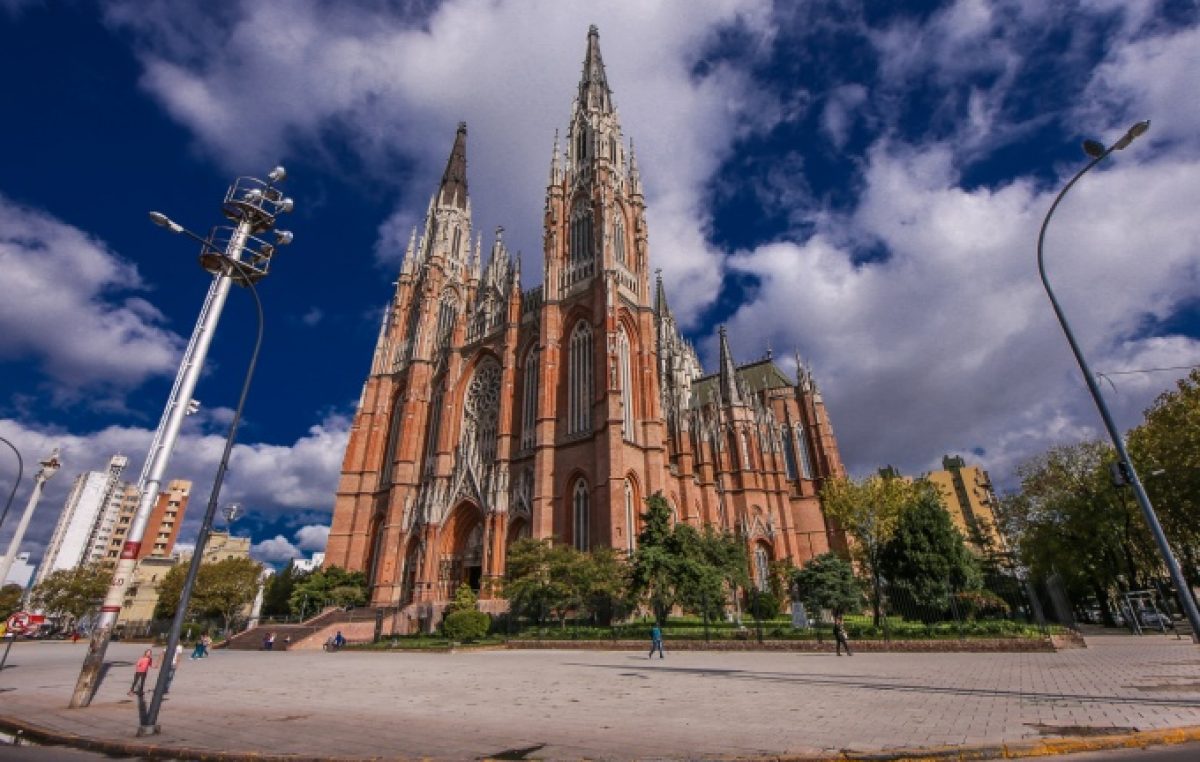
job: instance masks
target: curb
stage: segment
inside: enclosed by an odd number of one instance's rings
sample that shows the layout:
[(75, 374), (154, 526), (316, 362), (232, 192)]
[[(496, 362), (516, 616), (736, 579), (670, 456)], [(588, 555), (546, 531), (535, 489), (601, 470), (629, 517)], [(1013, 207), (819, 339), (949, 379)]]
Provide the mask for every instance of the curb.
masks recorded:
[[(1075, 737), (992, 745), (891, 750), (884, 752), (863, 752), (845, 751), (832, 755), (772, 755), (752, 758), (728, 757), (724, 759), (751, 759), (775, 762), (970, 762), (1001, 759), (1022, 759), (1064, 755), (1086, 752), (1174, 745), (1200, 741), (1200, 725), (1101, 736)], [(363, 760), (401, 759), (405, 757), (337, 757), (208, 750), (191, 747), (96, 739), (49, 729), (21, 720), (0, 716), (0, 731), (44, 745), (57, 745), (104, 753), (155, 759), (195, 760), (221, 762), (356, 762)]]

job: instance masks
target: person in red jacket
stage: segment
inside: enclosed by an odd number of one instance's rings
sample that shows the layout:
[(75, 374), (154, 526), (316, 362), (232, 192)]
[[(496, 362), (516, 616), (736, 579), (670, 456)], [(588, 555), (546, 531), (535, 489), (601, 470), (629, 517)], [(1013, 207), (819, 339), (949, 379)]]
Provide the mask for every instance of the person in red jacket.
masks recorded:
[(142, 694), (143, 693), (148, 672), (153, 664), (153, 657), (151, 649), (146, 649), (143, 655), (135, 664), (135, 675), (128, 695)]

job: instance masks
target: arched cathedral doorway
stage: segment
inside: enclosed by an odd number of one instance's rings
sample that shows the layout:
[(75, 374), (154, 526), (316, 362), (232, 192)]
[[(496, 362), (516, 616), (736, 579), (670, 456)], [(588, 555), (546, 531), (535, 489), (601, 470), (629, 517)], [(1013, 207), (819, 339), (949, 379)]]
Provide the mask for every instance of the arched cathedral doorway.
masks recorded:
[(443, 525), (439, 561), (439, 597), (443, 600), (452, 599), (459, 585), (465, 583), (478, 593), (481, 587), (483, 572), (484, 525), (480, 510), (473, 503), (463, 502), (454, 510), (448, 521)]

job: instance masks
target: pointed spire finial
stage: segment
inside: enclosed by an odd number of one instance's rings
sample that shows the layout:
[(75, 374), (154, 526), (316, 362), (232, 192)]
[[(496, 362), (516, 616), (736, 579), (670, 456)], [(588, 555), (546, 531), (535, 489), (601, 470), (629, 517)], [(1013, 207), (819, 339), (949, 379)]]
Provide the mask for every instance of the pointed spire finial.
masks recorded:
[(554, 140), (550, 173), (550, 185), (556, 185), (561, 182), (562, 178), (559, 148), (559, 132), (556, 128), (554, 136)]
[(664, 287), (661, 268), (656, 268), (656, 293), (655, 310), (660, 318), (670, 315), (670, 310), (668, 305)]
[(719, 328), (720, 360), (720, 391), (726, 403), (732, 405), (742, 405), (740, 391), (736, 376), (736, 369), (728, 342), (726, 326), (722, 324)]
[(589, 29), (587, 47), (579, 89), (579, 107), (585, 110), (597, 109), (606, 113), (612, 111), (611, 92), (607, 83), (605, 70), (599, 47), (599, 37), (598, 28), (592, 24)]
[(437, 197), (437, 203), (446, 206), (454, 206), (465, 211), (468, 207), (468, 200), (466, 166), (466, 145), (467, 127), (465, 122), (459, 122), (453, 147), (445, 169)]

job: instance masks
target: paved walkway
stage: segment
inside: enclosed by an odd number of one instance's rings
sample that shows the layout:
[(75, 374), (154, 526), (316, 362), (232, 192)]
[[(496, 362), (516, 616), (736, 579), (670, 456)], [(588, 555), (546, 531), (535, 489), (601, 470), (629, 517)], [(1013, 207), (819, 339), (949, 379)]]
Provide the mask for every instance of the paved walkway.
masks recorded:
[(83, 654), (82, 644), (34, 643), (16, 645), (0, 680), (0, 716), (59, 732), (126, 743), (147, 742), (163, 747), (345, 758), (378, 757), (600, 759), (783, 755), (807, 755), (1026, 742), (1042, 738), (1200, 726), (1200, 647), (1156, 634), (1140, 638), (1115, 636), (1091, 638), (1087, 649), (1031, 654), (860, 654), (851, 658), (822, 654), (671, 652), (664, 661), (629, 652), (557, 651), (488, 651), (445, 654), (366, 652), (217, 652), (208, 660), (183, 662), (161, 717), (162, 735), (136, 740), (137, 706), (126, 694), (138, 645), (114, 644), (110, 650), (113, 668), (90, 709), (65, 709)]

